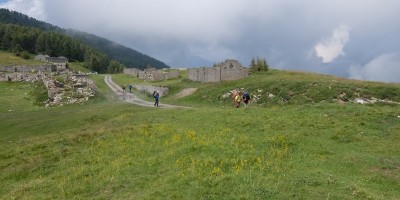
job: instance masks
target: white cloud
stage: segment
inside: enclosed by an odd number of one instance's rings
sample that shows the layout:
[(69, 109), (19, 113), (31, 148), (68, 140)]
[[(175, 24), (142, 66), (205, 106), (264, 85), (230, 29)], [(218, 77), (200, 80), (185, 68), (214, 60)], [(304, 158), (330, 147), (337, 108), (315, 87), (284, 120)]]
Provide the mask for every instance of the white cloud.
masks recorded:
[(5, 8), (11, 10), (17, 11), (39, 20), (45, 20), (46, 17), (43, 5), (44, 4), (43, 0), (8, 0), (10, 1), (0, 4), (0, 8)]
[(316, 55), (321, 58), (323, 63), (329, 63), (335, 60), (338, 56), (342, 55), (346, 55), (345, 54), (343, 50), (344, 46), (348, 43), (349, 39), (349, 29), (346, 25), (342, 25), (340, 26), (334, 30), (331, 37), (326, 39), (325, 39), (317, 44), (314, 48)]
[(384, 54), (377, 57), (368, 63), (364, 66), (352, 66), (349, 70), (350, 77), (356, 79), (376, 81), (387, 82), (400, 82), (400, 53), (387, 53), (389, 54)]

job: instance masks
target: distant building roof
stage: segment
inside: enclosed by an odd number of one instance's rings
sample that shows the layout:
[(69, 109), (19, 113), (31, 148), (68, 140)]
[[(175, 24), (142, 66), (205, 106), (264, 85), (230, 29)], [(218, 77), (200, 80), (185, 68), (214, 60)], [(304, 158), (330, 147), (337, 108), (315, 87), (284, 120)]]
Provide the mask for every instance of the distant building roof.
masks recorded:
[(34, 57), (36, 58), (34, 59), (46, 62), (57, 63), (68, 63), (68, 59), (67, 58), (62, 56), (58, 57), (51, 57), (47, 55), (44, 55), (40, 54)]

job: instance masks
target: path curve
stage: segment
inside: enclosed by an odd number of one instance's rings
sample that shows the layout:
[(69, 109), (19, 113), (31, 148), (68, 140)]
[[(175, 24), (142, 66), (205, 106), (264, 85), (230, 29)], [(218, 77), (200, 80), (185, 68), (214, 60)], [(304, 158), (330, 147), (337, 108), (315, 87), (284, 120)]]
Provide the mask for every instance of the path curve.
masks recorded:
[[(126, 102), (141, 106), (148, 107), (154, 107), (154, 102), (151, 102), (140, 99), (132, 93), (123, 93), (121, 87), (113, 82), (110, 75), (106, 75), (104, 79), (105, 83), (109, 86), (111, 90), (118, 94), (119, 99)], [(159, 106), (159, 108), (189, 108), (191, 107), (179, 106), (166, 104), (160, 103)]]

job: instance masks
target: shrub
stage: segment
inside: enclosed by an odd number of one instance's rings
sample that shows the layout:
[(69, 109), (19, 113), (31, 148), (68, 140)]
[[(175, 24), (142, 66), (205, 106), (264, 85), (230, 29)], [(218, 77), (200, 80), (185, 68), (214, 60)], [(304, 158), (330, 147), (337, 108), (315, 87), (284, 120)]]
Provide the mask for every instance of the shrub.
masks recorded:
[(270, 67), (265, 58), (260, 58), (256, 57), (258, 58), (253, 58), (251, 61), (251, 63), (249, 67), (250, 67), (250, 71), (253, 72), (268, 71)]
[(26, 60), (32, 59), (31, 58), (31, 57), (29, 53), (25, 51), (23, 51), (20, 56), (22, 58)]

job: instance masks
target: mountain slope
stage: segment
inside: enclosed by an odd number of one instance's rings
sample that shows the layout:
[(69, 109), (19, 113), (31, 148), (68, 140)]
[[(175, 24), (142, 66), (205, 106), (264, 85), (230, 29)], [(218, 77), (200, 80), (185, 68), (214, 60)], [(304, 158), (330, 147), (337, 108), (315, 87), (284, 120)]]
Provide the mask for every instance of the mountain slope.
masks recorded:
[(150, 65), (151, 67), (158, 68), (170, 68), (166, 64), (156, 59), (124, 46), (116, 43), (104, 38), (99, 37), (95, 35), (69, 29), (69, 30), (64, 29), (45, 22), (40, 21), (17, 12), (4, 9), (0, 9), (0, 23), (9, 24), (17, 24), (15, 25), (34, 27), (42, 30), (51, 31), (55, 31), (64, 34), (77, 40), (86, 45), (90, 46), (96, 50), (107, 55), (111, 60), (115, 60), (129, 67), (133, 67), (143, 69)]
[(95, 49), (107, 55), (112, 59), (116, 60), (125, 65), (129, 68), (133, 67), (143, 69), (147, 67), (148, 65), (152, 67), (159, 68), (170, 68), (166, 64), (147, 55), (119, 44), (113, 42), (107, 39), (91, 34), (74, 30), (73, 29), (65, 30), (65, 33), (73, 38), (78, 40), (85, 44), (87, 44), (91, 46)]

